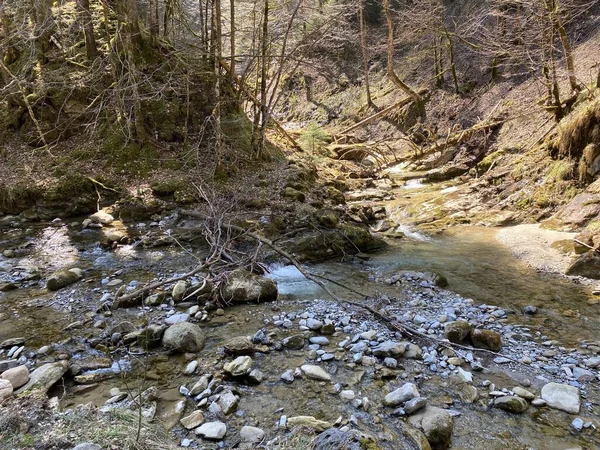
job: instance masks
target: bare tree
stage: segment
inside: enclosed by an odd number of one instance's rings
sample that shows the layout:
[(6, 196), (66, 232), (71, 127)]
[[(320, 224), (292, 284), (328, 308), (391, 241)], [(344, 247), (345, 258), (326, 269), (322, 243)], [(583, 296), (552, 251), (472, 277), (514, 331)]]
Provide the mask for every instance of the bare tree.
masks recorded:
[(98, 55), (98, 51), (94, 34), (94, 30), (92, 18), (90, 10), (89, 0), (77, 0), (77, 5), (81, 15), (82, 20), (85, 39), (86, 53), (88, 60), (92, 60), (96, 59)]
[(389, 4), (389, 0), (384, 0), (383, 4), (386, 16), (387, 28), (387, 72), (388, 76), (393, 83), (413, 99), (415, 103), (419, 103), (422, 101), (421, 96), (397, 76), (394, 69), (394, 25), (392, 13)]

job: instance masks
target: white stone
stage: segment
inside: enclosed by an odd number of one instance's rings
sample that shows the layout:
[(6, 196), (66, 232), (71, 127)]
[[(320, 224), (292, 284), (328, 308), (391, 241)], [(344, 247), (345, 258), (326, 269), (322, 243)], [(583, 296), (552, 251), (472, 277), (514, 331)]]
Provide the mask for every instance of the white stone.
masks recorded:
[(580, 401), (579, 390), (572, 386), (564, 384), (555, 383), (551, 382), (543, 386), (541, 392), (541, 398), (546, 401), (548, 406), (573, 414), (578, 414), (580, 409)]

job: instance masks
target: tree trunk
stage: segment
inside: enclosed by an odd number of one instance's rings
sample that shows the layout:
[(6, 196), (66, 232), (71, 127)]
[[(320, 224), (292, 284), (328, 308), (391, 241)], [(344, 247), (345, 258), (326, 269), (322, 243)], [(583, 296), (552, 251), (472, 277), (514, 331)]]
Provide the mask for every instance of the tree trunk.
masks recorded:
[(47, 53), (50, 47), (50, 40), (53, 29), (52, 6), (53, 0), (38, 0), (34, 2), (33, 15), (35, 39), (36, 57), (41, 63), (45, 63), (47, 60)]
[(256, 157), (260, 157), (264, 146), (265, 136), (266, 130), (268, 109), (267, 104), (267, 86), (268, 64), (268, 31), (269, 21), (268, 17), (269, 13), (269, 4), (268, 0), (264, 0), (261, 39), (260, 72), (260, 118), (255, 151)]
[(447, 39), (451, 71), (455, 88), (455, 93), (460, 96), (460, 91), (458, 81), (455, 62), (454, 53), (453, 43), (450, 35), (447, 29), (444, 26), (444, 31)]
[(89, 0), (77, 0), (77, 5), (82, 17), (84, 35), (85, 39), (86, 55), (88, 60), (92, 61), (98, 57), (98, 51), (96, 41), (94, 35), (93, 23), (91, 14), (90, 9)]
[(365, 87), (367, 98), (367, 102), (370, 107), (376, 108), (371, 96), (370, 88), (369, 75), (368, 59), (366, 41), (366, 26), (364, 16), (364, 11), (363, 0), (358, 0), (358, 8), (360, 27), (360, 37), (361, 51), (363, 63), (363, 71), (365, 83)]
[(389, 5), (389, 0), (384, 0), (383, 4), (386, 16), (387, 26), (387, 72), (388, 76), (394, 84), (408, 95), (412, 97), (416, 103), (420, 103), (422, 99), (418, 94), (397, 76), (394, 70), (394, 27), (392, 15)]
[(160, 32), (158, 0), (149, 0), (149, 29), (152, 42), (155, 43), (158, 36)]
[(220, 0), (212, 0), (211, 31), (211, 52), (213, 57), (215, 82), (214, 87), (214, 92), (216, 105), (213, 111), (213, 115), (215, 120), (215, 136), (216, 172), (222, 170), (222, 162), (223, 146), (221, 128), (221, 115), (222, 111), (221, 104), (221, 88), (220, 63), (222, 56), (222, 41), (221, 18), (221, 5)]
[(562, 46), (567, 67), (569, 81), (572, 91), (576, 92), (580, 90), (575, 74), (574, 64), (574, 60), (571, 47), (570, 42), (565, 29), (562, 23), (560, 15), (560, 6), (557, 0), (545, 0), (545, 6), (549, 19), (554, 31), (558, 36)]
[(236, 43), (235, 36), (236, 38), (235, 29), (235, 0), (230, 0), (230, 52), (231, 56), (230, 67), (230, 73), (231, 83), (233, 84), (235, 80), (236, 62), (235, 56), (236, 54)]

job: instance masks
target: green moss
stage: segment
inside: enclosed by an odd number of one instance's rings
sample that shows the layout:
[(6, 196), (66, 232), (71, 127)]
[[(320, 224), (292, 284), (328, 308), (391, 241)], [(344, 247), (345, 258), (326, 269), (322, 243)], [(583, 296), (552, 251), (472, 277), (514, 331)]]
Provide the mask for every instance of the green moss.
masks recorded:
[(142, 106), (144, 113), (144, 121), (157, 135), (159, 140), (170, 142), (178, 140), (183, 140), (183, 134), (184, 130), (179, 129), (177, 121), (184, 118), (184, 112), (178, 99), (166, 99), (162, 98), (157, 100), (145, 101)]
[(504, 155), (504, 150), (498, 150), (488, 155), (480, 161), (477, 165), (477, 169), (480, 174), (487, 172), (495, 161), (496, 161)]
[(105, 132), (104, 147), (104, 151), (106, 158), (114, 168), (132, 175), (136, 175), (144, 177), (149, 175), (152, 170), (160, 167), (160, 161), (155, 149), (151, 146), (142, 146), (138, 143), (131, 140), (127, 140), (125, 130), (117, 126), (112, 126)]
[(43, 195), (43, 191), (41, 187), (27, 185), (24, 183), (19, 183), (8, 186), (4, 186), (0, 185), (0, 209), (6, 211), (14, 211), (22, 208), (34, 202)]
[(551, 166), (546, 176), (546, 182), (555, 182), (564, 181), (570, 179), (573, 172), (572, 164), (567, 160), (558, 160)]

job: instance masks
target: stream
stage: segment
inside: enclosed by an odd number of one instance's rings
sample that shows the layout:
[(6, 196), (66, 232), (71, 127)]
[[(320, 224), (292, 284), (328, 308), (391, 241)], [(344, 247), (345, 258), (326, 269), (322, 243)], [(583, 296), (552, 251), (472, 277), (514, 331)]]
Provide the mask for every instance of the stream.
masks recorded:
[[(310, 265), (308, 269), (371, 296), (388, 299), (392, 309), (434, 294), (452, 302), (463, 299), (503, 308), (507, 314), (502, 324), (538, 333), (540, 341), (557, 340), (558, 346), (571, 347), (600, 339), (600, 315), (589, 285), (532, 269), (495, 238), (498, 229), (470, 226), (459, 227), (428, 237), (406, 224), (403, 239), (390, 239), (390, 248), (365, 260)], [(149, 249), (121, 246), (116, 251), (104, 250), (97, 243), (97, 231), (59, 223), (47, 224), (26, 224), (19, 228), (1, 229), (0, 247), (17, 250), (10, 258), (0, 256), (0, 282), (31, 278), (26, 288), (0, 294), (0, 340), (25, 336), (28, 352), (55, 342), (59, 352), (72, 352), (78, 358), (102, 356), (86, 343), (100, 331), (85, 327), (66, 328), (95, 308), (103, 294), (112, 290), (106, 284), (117, 277), (132, 288), (155, 278), (183, 273), (196, 262), (193, 256), (176, 247)], [(283, 410), (287, 416), (307, 414), (333, 422), (338, 416), (353, 417), (360, 429), (378, 436), (382, 448), (399, 448), (398, 443), (410, 445), (393, 420), (383, 419), (382, 397), (389, 389), (388, 382), (367, 368), (345, 363), (336, 345), (347, 338), (347, 333), (335, 333), (327, 347), (337, 356), (329, 365), (337, 381), (371, 402), (369, 413), (346, 402), (332, 401), (332, 388), (305, 379), (287, 385), (278, 379), (285, 370), (305, 364), (306, 350), (273, 351), (255, 354), (255, 363), (267, 380), (255, 387), (239, 386), (242, 397), (234, 420), (272, 430)], [(534, 410), (522, 415), (511, 415), (480, 402), (472, 405), (451, 401), (456, 389), (441, 372), (427, 373), (421, 361), (399, 369), (401, 378), (416, 376), (422, 383), (422, 392), (432, 403), (457, 410), (452, 446), (462, 448), (564, 450), (568, 448), (599, 448), (597, 433), (577, 434), (568, 426), (574, 417), (552, 409)], [(197, 373), (210, 373), (223, 357), (220, 349), (232, 336), (251, 335), (267, 325), (278, 339), (298, 331), (273, 326), (276, 321), (287, 317), (295, 324), (305, 314), (332, 317), (349, 314), (356, 330), (375, 330), (384, 335), (390, 332), (361, 312), (348, 312), (327, 299), (326, 294), (291, 266), (273, 265), (268, 276), (278, 282), (280, 297), (276, 303), (234, 306), (202, 325), (208, 336)], [(104, 404), (112, 387), (128, 388), (151, 380), (162, 391), (156, 417), (173, 427), (172, 406), (180, 399), (179, 386), (192, 384), (199, 377), (181, 375), (187, 361), (185, 355), (170, 356), (160, 353), (144, 357), (132, 357), (107, 370), (127, 373), (84, 389), (69, 381), (60, 407), (67, 408), (83, 403)], [(539, 387), (544, 378), (527, 371), (520, 377), (513, 366), (490, 365), (489, 370), (477, 373), (476, 384), (486, 380), (509, 389), (525, 377), (531, 378), (532, 386)], [(85, 271), (84, 280), (53, 294), (40, 287), (39, 275), (75, 265)], [(414, 283), (390, 284), (384, 280), (401, 271), (436, 272), (444, 275), (449, 283), (445, 291)], [(145, 321), (165, 313), (158, 308), (132, 308), (118, 311), (119, 320)], [(596, 422), (599, 412), (596, 381), (588, 392), (586, 407), (580, 414)], [(432, 189), (414, 178), (400, 192)], [(539, 309), (536, 315), (523, 315), (522, 308), (531, 304)], [(332, 290), (342, 297), (350, 294), (335, 285)], [(176, 309), (183, 312), (190, 304), (179, 304)], [(50, 393), (60, 395), (61, 386)]]

